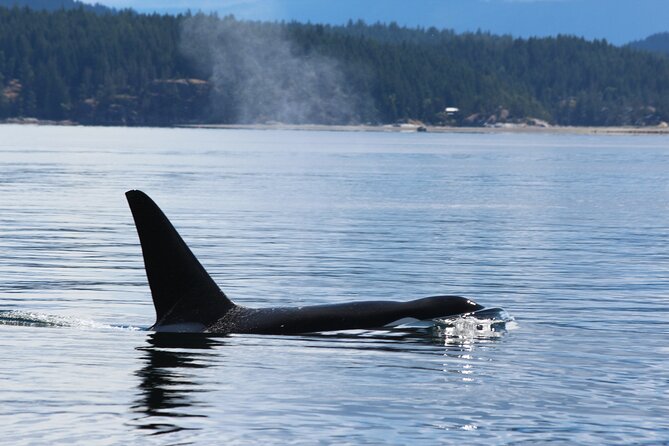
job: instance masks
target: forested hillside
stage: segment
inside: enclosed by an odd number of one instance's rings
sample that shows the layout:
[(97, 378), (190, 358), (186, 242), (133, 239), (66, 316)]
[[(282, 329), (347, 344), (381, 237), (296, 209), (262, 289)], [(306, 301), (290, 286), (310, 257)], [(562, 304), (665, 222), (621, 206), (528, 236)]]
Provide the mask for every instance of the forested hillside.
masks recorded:
[(14, 7), (25, 7), (37, 10), (41, 10), (54, 11), (62, 9), (77, 9), (81, 8), (98, 13), (109, 13), (114, 11), (112, 9), (97, 3), (93, 4), (86, 3), (76, 0), (0, 0), (0, 7), (5, 7), (9, 8)]
[[(524, 40), (478, 33), (461, 35), (434, 29), (407, 29), (392, 25), (368, 25), (358, 22), (338, 27), (293, 23), (262, 23), (200, 15), (165, 16), (139, 14), (129, 11), (103, 15), (80, 8), (49, 12), (15, 8), (0, 10), (0, 118), (20, 117), (102, 124), (165, 125), (193, 122), (253, 123), (275, 121), (301, 123), (387, 123), (414, 118), (430, 124), (480, 125), (537, 118), (564, 125), (652, 125), (669, 120), (669, 59), (630, 48), (618, 48), (601, 41), (590, 42), (573, 36)], [(461, 112), (449, 117), (443, 113), (445, 107), (458, 107)]]
[(139, 15), (128, 11), (117, 14), (99, 15), (79, 9), (53, 12), (35, 11), (24, 9), (0, 9), (0, 82), (4, 87), (4, 94), (0, 98), (0, 116), (7, 117), (22, 116), (53, 120), (69, 119), (85, 123), (122, 124), (169, 124), (199, 118), (207, 102), (206, 83), (185, 81), (190, 69), (178, 52), (179, 17)]

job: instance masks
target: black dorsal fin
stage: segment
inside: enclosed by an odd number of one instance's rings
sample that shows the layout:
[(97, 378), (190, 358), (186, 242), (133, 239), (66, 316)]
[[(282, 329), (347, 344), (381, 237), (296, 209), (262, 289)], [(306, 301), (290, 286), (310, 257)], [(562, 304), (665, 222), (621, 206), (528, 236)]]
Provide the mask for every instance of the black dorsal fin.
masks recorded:
[(164, 214), (151, 198), (141, 191), (131, 189), (126, 195), (137, 229), (142, 249), (146, 271), (157, 316), (156, 326), (185, 323), (201, 323), (206, 327), (218, 320), (234, 305), (219, 288), (194, 255)]

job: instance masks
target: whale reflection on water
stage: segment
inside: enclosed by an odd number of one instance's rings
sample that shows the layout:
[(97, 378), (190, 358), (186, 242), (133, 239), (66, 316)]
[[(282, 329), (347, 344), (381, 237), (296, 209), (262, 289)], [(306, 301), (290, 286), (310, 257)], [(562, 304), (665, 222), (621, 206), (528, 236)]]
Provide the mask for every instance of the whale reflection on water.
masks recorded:
[(187, 430), (198, 430), (197, 424), (192, 420), (206, 417), (197, 413), (204, 404), (198, 397), (199, 393), (209, 389), (203, 388), (203, 381), (196, 371), (212, 366), (217, 353), (214, 349), (223, 345), (223, 341), (200, 334), (153, 333), (146, 337), (147, 345), (136, 348), (141, 352), (140, 359), (144, 365), (134, 374), (140, 379), (138, 386), (138, 397), (131, 409), (140, 415), (133, 422), (136, 427), (150, 434), (164, 434)]
[[(276, 382), (268, 377), (269, 369), (275, 377), (289, 374), (297, 366), (302, 373), (313, 374), (314, 383), (333, 378), (322, 375), (323, 367), (328, 367), (340, 380), (357, 373), (361, 368), (373, 370), (382, 382), (396, 372), (415, 377), (427, 373), (437, 373), (450, 381), (460, 382), (478, 379), (480, 359), (476, 346), (490, 342), (479, 338), (455, 342), (432, 328), (405, 328), (381, 330), (352, 330), (290, 336), (241, 334), (223, 335), (158, 332), (148, 333), (143, 344), (136, 348), (139, 367), (134, 374), (137, 381), (134, 400), (131, 409), (134, 415), (130, 425), (148, 435), (180, 434), (184, 439), (206, 434), (213, 413), (230, 415), (231, 431), (253, 421), (240, 418), (235, 414), (244, 411), (249, 399), (267, 398), (270, 413), (271, 402), (282, 400), (281, 404), (295, 404), (296, 409), (308, 410), (309, 401), (301, 401), (290, 379), (283, 388), (276, 388)], [(415, 356), (421, 360), (406, 361), (407, 355)], [(337, 399), (334, 395), (332, 410), (336, 410)]]

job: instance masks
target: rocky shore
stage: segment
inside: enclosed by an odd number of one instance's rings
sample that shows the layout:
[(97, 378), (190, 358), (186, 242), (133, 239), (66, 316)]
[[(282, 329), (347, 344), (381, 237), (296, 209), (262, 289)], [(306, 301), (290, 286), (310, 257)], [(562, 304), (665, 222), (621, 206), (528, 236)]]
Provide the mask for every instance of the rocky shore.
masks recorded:
[[(563, 126), (543, 126), (523, 124), (508, 124), (489, 126), (458, 127), (450, 126), (434, 126), (410, 123), (386, 125), (338, 125), (273, 123), (269, 124), (187, 124), (172, 126), (180, 128), (237, 129), (260, 130), (290, 130), (313, 131), (362, 132), (395, 132), (406, 133), (415, 132), (438, 133), (523, 133), (546, 134), (554, 133), (567, 134), (600, 134), (623, 135), (637, 134), (660, 135), (669, 135), (669, 126), (636, 126), (614, 127), (585, 127)], [(69, 126), (82, 124), (68, 120), (64, 121), (57, 121), (41, 120), (34, 118), (10, 118), (0, 122), (0, 124), (11, 125), (64, 125)]]
[(583, 127), (561, 126), (539, 126), (508, 124), (500, 126), (469, 127), (423, 126), (413, 124), (391, 125), (328, 125), (306, 124), (297, 125), (276, 123), (278, 124), (199, 124), (179, 126), (189, 128), (230, 129), (277, 130), (331, 131), (362, 132), (416, 132), (439, 133), (524, 133), (547, 134), (553, 133), (568, 134), (598, 134), (625, 135), (636, 134), (669, 135), (669, 128), (663, 126), (623, 127)]

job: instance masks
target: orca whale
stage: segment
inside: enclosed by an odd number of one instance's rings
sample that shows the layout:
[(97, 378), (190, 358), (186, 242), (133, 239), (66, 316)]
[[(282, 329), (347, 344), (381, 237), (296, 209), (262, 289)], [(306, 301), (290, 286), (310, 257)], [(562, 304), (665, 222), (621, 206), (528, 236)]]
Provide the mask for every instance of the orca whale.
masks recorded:
[(222, 292), (194, 255), (165, 215), (150, 197), (138, 190), (130, 190), (126, 194), (139, 237), (149, 284), (157, 317), (151, 330), (173, 332), (200, 332), (220, 334), (238, 333), (257, 334), (298, 334), (355, 329), (373, 329), (392, 326), (408, 319), (422, 321), (475, 312), (484, 307), (466, 298), (458, 296), (435, 296), (403, 302), (391, 301), (366, 301), (336, 304), (295, 307), (251, 308), (235, 304)]

